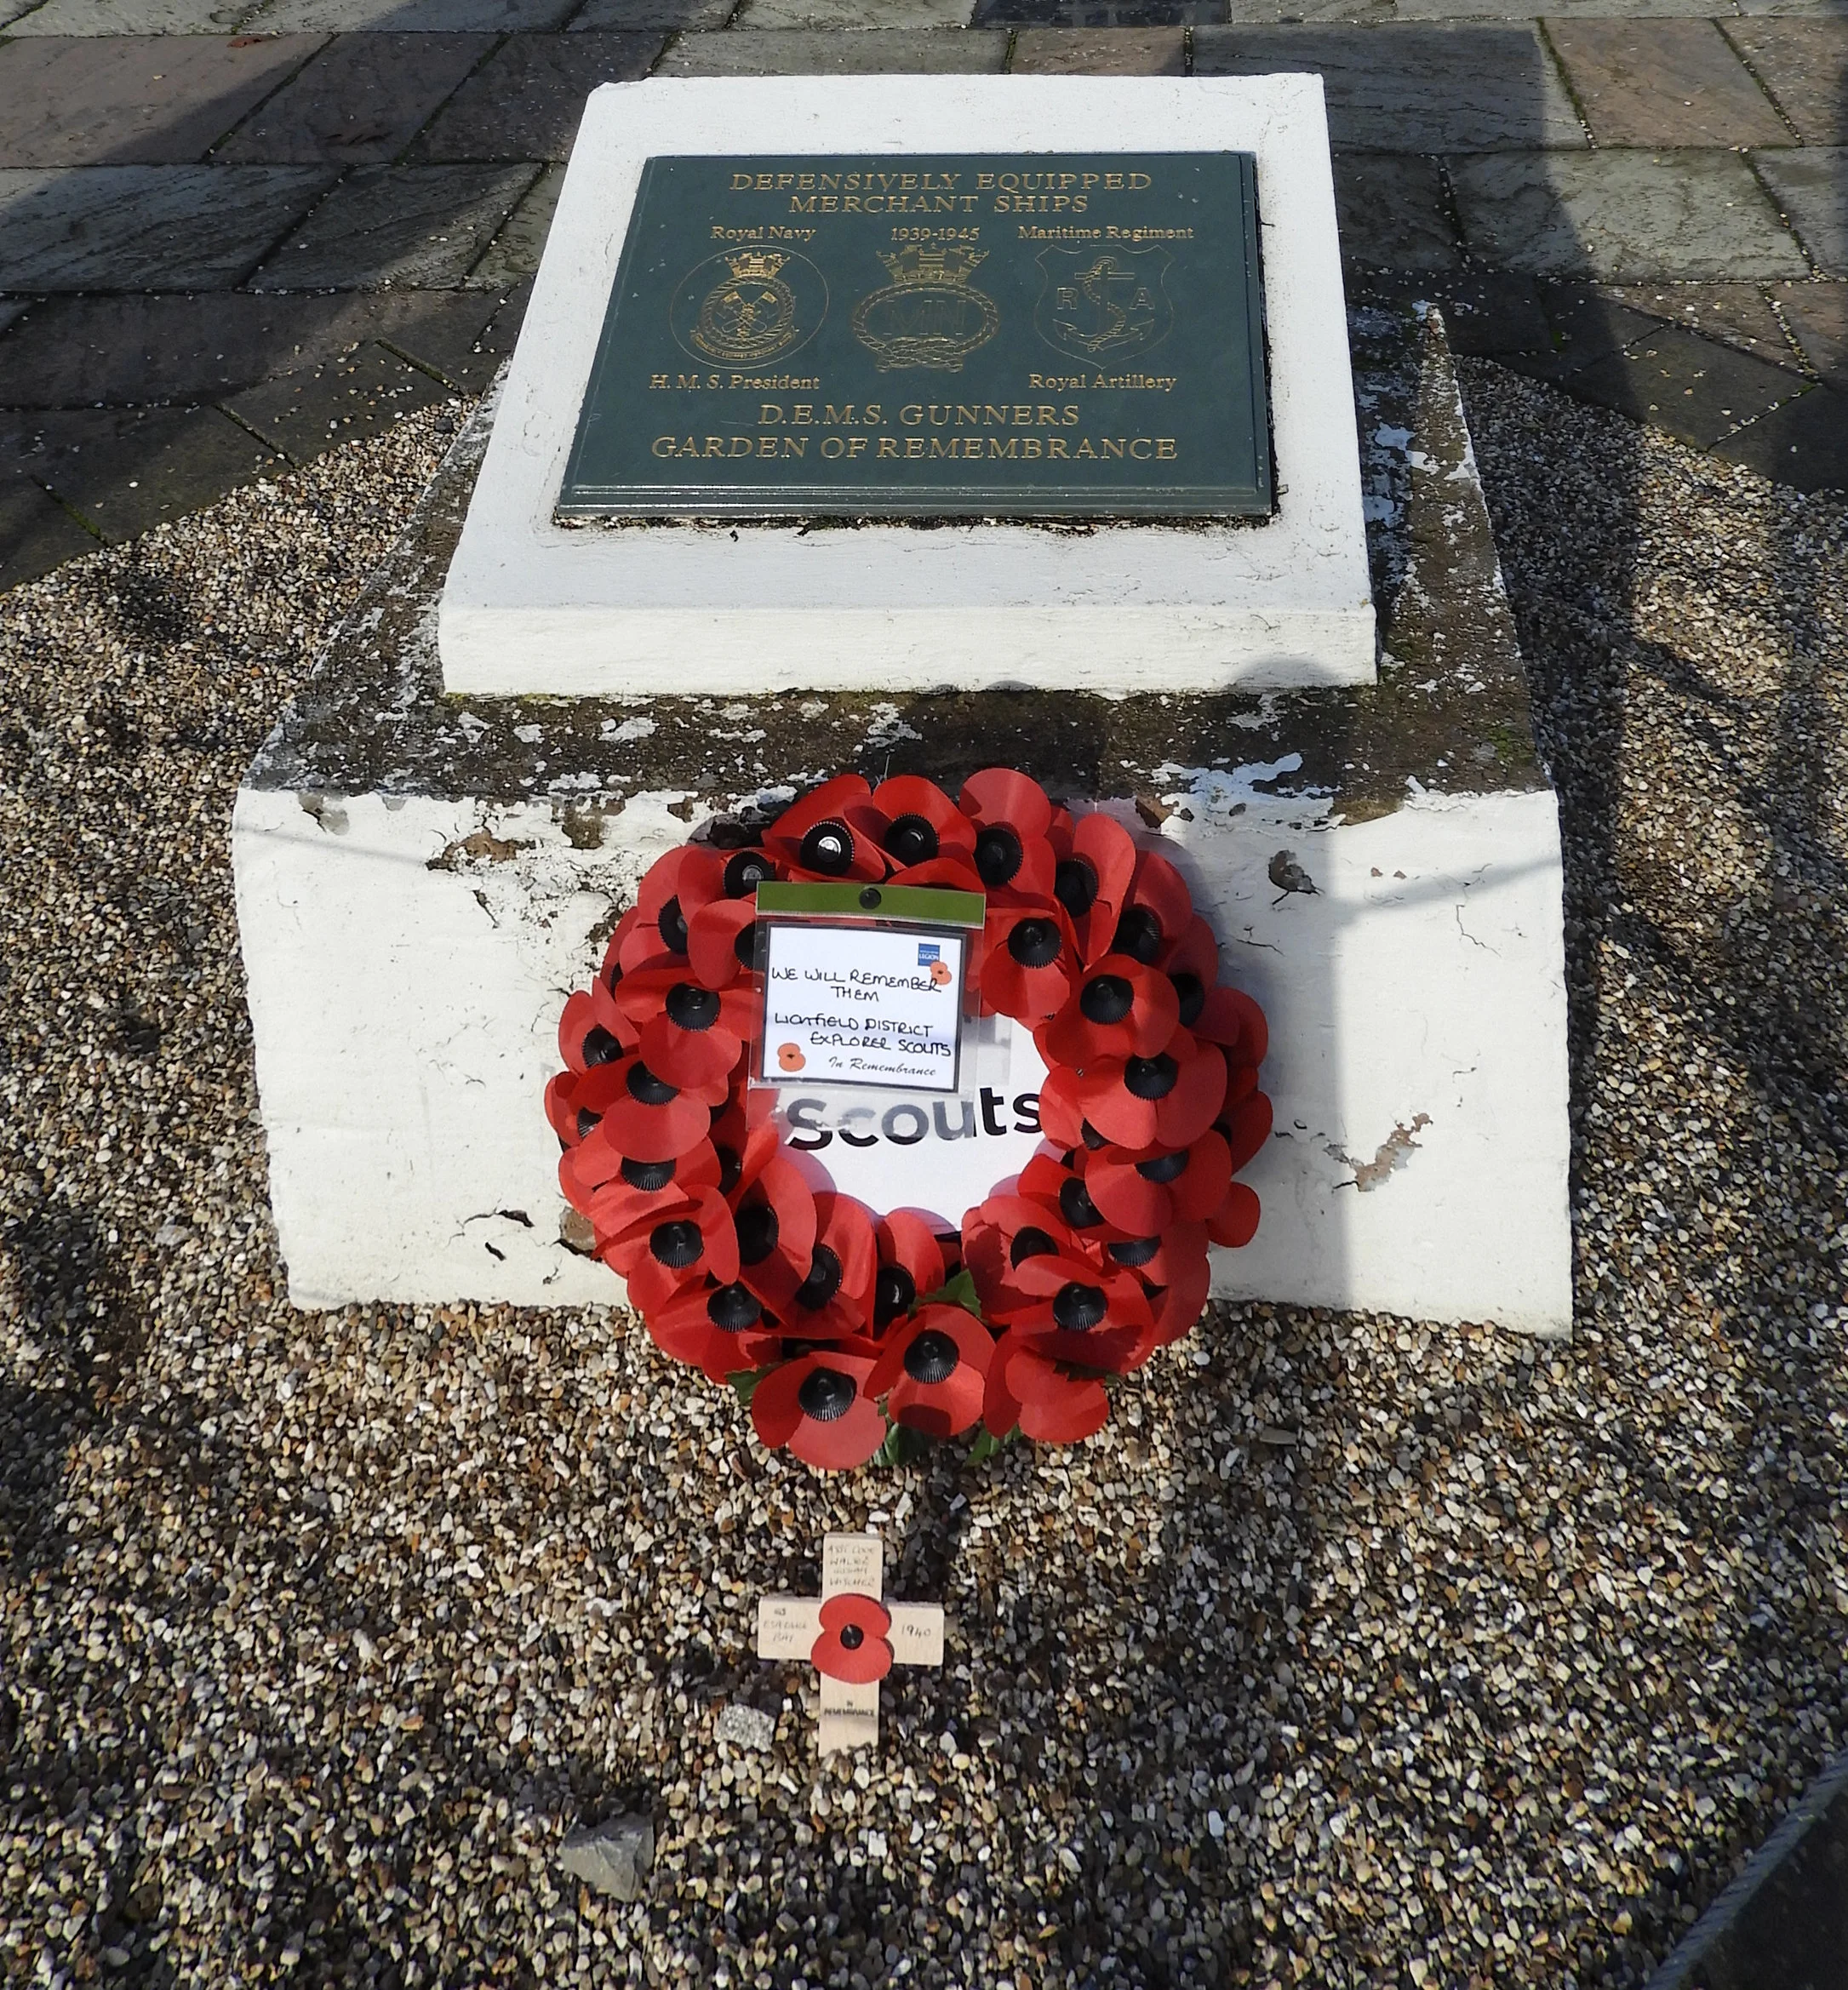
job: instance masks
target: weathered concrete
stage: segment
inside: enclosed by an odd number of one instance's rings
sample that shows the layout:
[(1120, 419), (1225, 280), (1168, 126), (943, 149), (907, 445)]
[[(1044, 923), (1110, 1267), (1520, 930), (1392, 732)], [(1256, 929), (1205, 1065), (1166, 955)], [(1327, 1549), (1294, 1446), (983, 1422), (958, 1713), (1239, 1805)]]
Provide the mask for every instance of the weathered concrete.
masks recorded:
[(1435, 153), (1584, 146), (1587, 140), (1572, 107), (1530, 26), (1457, 29), (1419, 25), (1383, 32), (1328, 27), (1202, 28), (1193, 37), (1195, 74), (1219, 76), (1310, 71), (1324, 77), (1332, 144), (1338, 149)]
[(411, 35), (397, 33), (339, 37), (334, 40), (219, 149), (219, 157), (228, 163), (328, 163), (344, 166), (392, 159), (494, 44), (486, 36), (455, 33)]
[(463, 83), (412, 149), (411, 157), (429, 163), (567, 159), (590, 92), (603, 83), (631, 79), (647, 74), (664, 42), (661, 31), (512, 36)]
[(196, 161), (322, 46), (320, 37), (300, 35), (255, 42), (240, 37), (42, 37), (10, 41), (0, 49), (0, 168), (37, 168), (108, 163), (181, 163)]
[(743, 0), (730, 25), (743, 29), (827, 29), (859, 31), (893, 29), (963, 28), (969, 25), (972, 0)]
[(441, 286), (461, 283), (537, 175), (535, 167), (455, 166), (360, 168), (349, 174), (293, 236), (271, 255), (249, 282), (258, 290), (359, 289), (389, 283)]
[(229, 289), (244, 277), (264, 252), (329, 187), (333, 176), (324, 169), (298, 167), (200, 167), (99, 166), (70, 171), (0, 171), (0, 266), (9, 286), (24, 292)]
[(1743, 55), (1805, 145), (1840, 145), (1848, 140), (1848, 20), (1839, 19), (1742, 20), (1725, 23), (1721, 31)]
[(1820, 273), (1835, 277), (1848, 276), (1848, 147), (1810, 147), (1799, 152), (1756, 154), (1753, 163)]
[(1782, 146), (1792, 142), (1792, 134), (1731, 44), (1711, 20), (1662, 20), (1643, 21), (1582, 19), (1549, 22), (1548, 33), (1596, 141), (1602, 146), (1651, 147)]
[(1583, 274), (1628, 282), (1651, 276), (1691, 278), (1795, 276), (1808, 272), (1804, 256), (1740, 156), (1712, 152), (1666, 156), (1611, 150), (1584, 155), (1550, 152), (1478, 156), (1452, 161), (1450, 174), (1466, 238), (1473, 251), (1490, 263), (1559, 276)]
[(684, 38), (669, 48), (654, 73), (662, 76), (782, 76), (889, 73), (942, 74), (998, 73), (1008, 49), (1005, 33), (879, 28), (847, 34), (815, 30), (767, 30)]

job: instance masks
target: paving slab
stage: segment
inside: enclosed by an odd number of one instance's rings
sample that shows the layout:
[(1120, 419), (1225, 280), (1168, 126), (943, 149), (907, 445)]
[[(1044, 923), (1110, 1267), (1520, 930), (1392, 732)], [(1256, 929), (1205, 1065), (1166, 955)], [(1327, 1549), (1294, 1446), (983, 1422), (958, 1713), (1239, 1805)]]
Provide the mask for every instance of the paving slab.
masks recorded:
[(815, 29), (853, 30), (958, 28), (969, 26), (973, 0), (742, 0), (730, 23), (732, 29)]
[(1831, 276), (1848, 276), (1848, 147), (1811, 147), (1782, 153), (1759, 152), (1754, 159), (1759, 173), (1820, 272)]
[(411, 159), (432, 162), (540, 160), (566, 160), (589, 93), (603, 83), (645, 77), (664, 44), (661, 30), (638, 31), (511, 36), (457, 90), (410, 150)]
[(1070, 29), (1111, 30), (1222, 23), (1228, 18), (1227, 0), (978, 0), (972, 20), (975, 26), (1027, 24)]
[(196, 165), (99, 167), (54, 171), (0, 171), (0, 266), (9, 286), (19, 291), (186, 290), (232, 288), (332, 183), (325, 170), (298, 167), (220, 167)]
[(1702, 284), (1645, 285), (1616, 289), (1613, 294), (1622, 305), (1728, 342), (1774, 363), (1794, 369), (1799, 363), (1763, 287), (1744, 282)]
[(1552, 332), (1536, 282), (1530, 277), (1506, 272), (1465, 270), (1445, 275), (1437, 283), (1422, 283), (1418, 289), (1439, 305), (1448, 341), (1453, 352), (1468, 356), (1496, 357), (1508, 353), (1551, 349)]
[(1793, 135), (1759, 83), (1714, 21), (1686, 20), (1554, 20), (1548, 31), (1595, 140), (1599, 145), (1648, 148), (1775, 146), (1793, 143)]
[(1021, 74), (1133, 75), (1150, 76), (1180, 75), (1186, 73), (1186, 33), (1179, 26), (1143, 29), (1075, 30), (1027, 26), (1016, 35), (1010, 66), (1011, 72)]
[(1807, 388), (1804, 378), (1679, 327), (1668, 327), (1623, 351), (1604, 356), (1576, 372), (1569, 384), (1574, 396), (1607, 407), (1702, 449)]
[(390, 293), (258, 294), (235, 291), (185, 295), (60, 296), (35, 303), (0, 340), (0, 396), (8, 407), (35, 409), (215, 401), (266, 380), (329, 358), (369, 339), (385, 339), (421, 360), (470, 346), (484, 332), (499, 305), (478, 294), (405, 290)]
[(1848, 19), (1760, 20), (1726, 21), (1722, 31), (1743, 56), (1806, 145), (1828, 145), (1848, 142)]
[[(1606, 17), (1617, 13), (1627, 18), (1673, 17), (1706, 18), (1728, 0), (1546, 0), (1544, 11), (1547, 20)], [(1542, 0), (1396, 0), (1396, 16), (1401, 20), (1520, 20), (1530, 18)]]
[(48, 0), (7, 25), (9, 36), (76, 36), (96, 37), (120, 35), (225, 35), (236, 31), (260, 0)]
[(1193, 71), (1199, 75), (1244, 75), (1308, 71), (1324, 77), (1331, 140), (1336, 147), (1387, 152), (1452, 152), (1586, 146), (1586, 135), (1531, 26), (1495, 26), (1445, 27), (1416, 25), (1380, 29), (1323, 27), (1227, 27), (1199, 29), (1193, 38)]
[(1839, 387), (1848, 388), (1848, 285), (1813, 283), (1779, 285), (1770, 293), (1806, 358), (1823, 380)]
[(467, 280), (472, 287), (504, 290), (536, 272), (564, 178), (564, 166), (547, 166), (492, 241)]
[(1227, 18), (1233, 24), (1273, 25), (1356, 24), (1382, 26), (1399, 18), (1393, 0), (1229, 0)]
[(262, 38), (197, 36), (41, 37), (0, 44), (0, 167), (24, 168), (111, 163), (181, 163), (197, 160), (318, 50), (319, 37)]
[(529, 278), (501, 297), (474, 290), (406, 292), (373, 301), (409, 308), (403, 322), (381, 331), (380, 340), (461, 392), (479, 395), (488, 387), (503, 361), (512, 353), (531, 289)]
[(375, 33), (338, 36), (220, 146), (216, 157), (227, 163), (329, 163), (340, 165), (379, 163), (395, 157), (495, 44), (489, 36), (461, 33)]
[(1467, 244), (1483, 261), (1546, 275), (1593, 275), (1620, 283), (1664, 278), (1787, 277), (1808, 273), (1800, 251), (1739, 154), (1693, 152), (1659, 155), (1614, 150), (1583, 154), (1556, 152), (1461, 157), (1449, 166)]
[(350, 173), (294, 236), (274, 252), (249, 283), (256, 290), (355, 289), (392, 284), (442, 287), (460, 284), (537, 174), (535, 167), (446, 166), (363, 167)]
[(656, 29), (691, 32), (723, 28), (734, 9), (738, 0), (586, 0), (586, 5), (567, 23), (570, 32)]
[(1848, 17), (1848, 0), (1737, 0), (1738, 13), (1748, 17)]
[(448, 388), (378, 344), (369, 343), (351, 352), (253, 387), (225, 403), (227, 411), (294, 462), (303, 463), (340, 443), (379, 433), (411, 412), (450, 397)]
[(1345, 261), (1365, 268), (1426, 272), (1453, 269), (1461, 262), (1461, 246), (1451, 220), (1439, 162), (1424, 155), (1336, 153), (1334, 176), (1337, 219)]
[(690, 36), (670, 47), (655, 72), (663, 76), (780, 75), (861, 73), (998, 73), (1007, 52), (1008, 38), (1004, 33), (944, 30), (870, 30), (846, 36), (818, 31), (764, 30)]
[(65, 507), (37, 484), (18, 475), (0, 482), (0, 591), (38, 577), (70, 560), (97, 549), (101, 542)]
[(152, 528), (156, 523), (215, 501), (225, 492), (284, 467), (277, 454), (226, 415), (213, 409), (86, 409), (9, 418), (0, 425), (0, 455), (50, 489), (105, 540), (117, 544)]
[(506, 32), (552, 29), (562, 24), (576, 0), (271, 0), (246, 20), (249, 30), (267, 32), (299, 31)]
[[(1820, 386), (1722, 441), (1714, 452), (1780, 483), (1790, 483), (1801, 491), (1841, 491), (1848, 489), (1848, 393)], [(1730, 1976), (1705, 1978), (1705, 1984), (1725, 1984), (1726, 1990), (1754, 1990), (1768, 1979), (1745, 1970)], [(1789, 1984), (1840, 1983), (1840, 1976), (1788, 1976)], [(1848, 1862), (1842, 1849), (1842, 1826), (1836, 1827), (1836, 1863)], [(1830, 1960), (1839, 1963), (1845, 1950), (1838, 1947), (1830, 1950)], [(1834, 1898), (1848, 1898), (1837, 1879)]]

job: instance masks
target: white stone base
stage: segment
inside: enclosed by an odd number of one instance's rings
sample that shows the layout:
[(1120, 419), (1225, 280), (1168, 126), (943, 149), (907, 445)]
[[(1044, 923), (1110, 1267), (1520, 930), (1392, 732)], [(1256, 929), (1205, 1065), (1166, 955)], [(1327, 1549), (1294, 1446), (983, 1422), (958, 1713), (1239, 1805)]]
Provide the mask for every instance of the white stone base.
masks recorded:
[[(1571, 1325), (1566, 1017), (1557, 806), (1532, 750), (1524, 681), (1455, 385), (1439, 332), (1376, 314), (1355, 326), (1388, 662), (1377, 688), (1239, 699), (775, 697), (594, 705), (452, 700), (439, 695), (430, 612), (480, 449), (483, 420), (460, 442), (419, 522), (250, 771), (233, 817), (234, 872), (276, 1220), (295, 1301), (612, 1301), (617, 1281), (561, 1242), (557, 1146), (541, 1107), (565, 995), (586, 981), (644, 867), (714, 814), (773, 811), (798, 785), (846, 766), (929, 771), (950, 783), (993, 761), (1019, 763), (1078, 807), (1100, 803), (1174, 856), (1221, 939), (1222, 969), (1267, 1010), (1275, 1135), (1245, 1174), (1264, 1204), (1256, 1241), (1216, 1261), (1222, 1294), (1557, 1332)], [(978, 1153), (998, 1178), (1020, 1164), (1010, 1139), (918, 1157), (909, 1179), (891, 1153), (846, 1187), (922, 1204), (953, 1220), (993, 1182), (966, 1176)]]
[[(1371, 682), (1376, 657), (1330, 160), (1320, 78), (1289, 75), (1234, 79), (893, 77), (658, 80), (605, 86), (592, 94), (576, 143), (489, 447), (442, 596), (438, 635), (445, 689), (473, 695), (752, 695), (770, 688), (919, 689), (1022, 685), (1117, 694)], [(1104, 524), (1080, 534), (1029, 525), (559, 525), (552, 517), (642, 167), (649, 155), (1094, 151), (1101, 135), (1121, 151), (1248, 151), (1256, 154), (1278, 508), (1268, 522), (1181, 527), (1153, 522)]]
[[(1313, 809), (1259, 798), (1233, 772), (1176, 792), (1166, 842), (1224, 941), (1227, 971), (1265, 1006), (1273, 1033), (1262, 1079), (1276, 1107), (1276, 1135), (1245, 1174), (1264, 1204), (1258, 1238), (1243, 1251), (1216, 1254), (1220, 1293), (1553, 1331), (1570, 1325), (1565, 1003), (1557, 809), (1548, 792), (1417, 801), (1369, 823), (1318, 826)], [(592, 929), (654, 857), (688, 835), (672, 792), (632, 797), (594, 852), (575, 848), (543, 804), (507, 809), (364, 796), (311, 815), (295, 794), (244, 791), (234, 819), (236, 881), (270, 1151), (272, 1198), (295, 1301), (321, 1307), (352, 1300), (609, 1301), (620, 1290), (611, 1274), (560, 1246), (556, 1142), (540, 1111), (564, 995), (595, 968)], [(481, 831), (516, 855), (449, 868), (429, 866)], [(1284, 848), (1314, 882), (1314, 892), (1279, 893), (1267, 869)], [(1128, 802), (1112, 810), (1139, 828)]]

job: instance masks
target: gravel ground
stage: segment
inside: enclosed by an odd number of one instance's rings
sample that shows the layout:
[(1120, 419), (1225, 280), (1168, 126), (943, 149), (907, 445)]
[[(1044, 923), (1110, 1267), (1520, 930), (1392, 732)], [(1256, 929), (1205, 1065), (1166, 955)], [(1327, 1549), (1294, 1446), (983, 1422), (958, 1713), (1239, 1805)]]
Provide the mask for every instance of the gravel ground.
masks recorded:
[[(20, 1982), (395, 1984), (592, 1981), (786, 1987), (1635, 1984), (1847, 1734), (1843, 1061), (1848, 521), (1482, 365), (1470, 401), (1567, 818), (1581, 1330), (1571, 1346), (1261, 1307), (1222, 1317), (1153, 1365), (1102, 1437), (1078, 1450), (825, 1484), (753, 1450), (729, 1401), (678, 1384), (616, 1312), (287, 1308), (269, 1227), (225, 854), (230, 797), (277, 706), (433, 467), (444, 410), (0, 600), (4, 1260), (0, 1261), (0, 1970)], [(747, 1653), (757, 1594), (815, 1585), (821, 1533), (872, 1522), (901, 1551), (890, 1590), (950, 1608), (947, 1668), (889, 1681), (884, 1757), (815, 1767), (803, 1673), (760, 1668)], [(558, 1842), (581, 1819), (649, 1810), (661, 1844), (645, 1898), (621, 1907), (564, 1878)], [(730, 1704), (775, 1717), (768, 1753), (718, 1738)]]

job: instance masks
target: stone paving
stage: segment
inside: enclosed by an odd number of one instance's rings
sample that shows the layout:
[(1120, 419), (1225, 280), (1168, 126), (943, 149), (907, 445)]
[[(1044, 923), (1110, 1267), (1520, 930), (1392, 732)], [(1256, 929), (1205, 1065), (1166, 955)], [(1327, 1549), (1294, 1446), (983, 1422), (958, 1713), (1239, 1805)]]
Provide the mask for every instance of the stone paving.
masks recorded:
[(1545, 19), (1525, 18), (1517, 0), (0, 0), (0, 586), (29, 577), (455, 391), (479, 391), (512, 344), (585, 95), (600, 83), (649, 75), (933, 72), (1236, 75), (1310, 69), (1326, 79), (1345, 251), (1356, 290), (1419, 291), (1449, 305), (1455, 342), (1804, 489), (1848, 484), (1848, 0), (1565, 0)]

